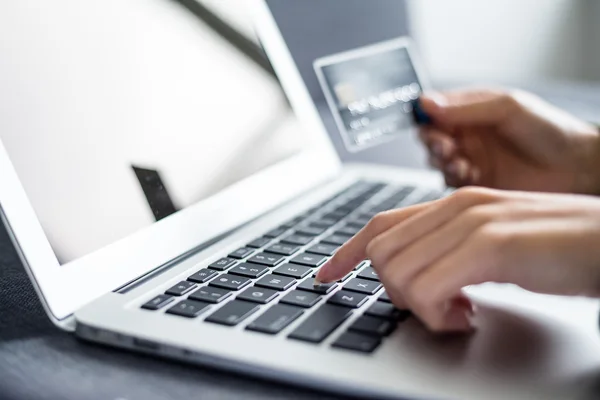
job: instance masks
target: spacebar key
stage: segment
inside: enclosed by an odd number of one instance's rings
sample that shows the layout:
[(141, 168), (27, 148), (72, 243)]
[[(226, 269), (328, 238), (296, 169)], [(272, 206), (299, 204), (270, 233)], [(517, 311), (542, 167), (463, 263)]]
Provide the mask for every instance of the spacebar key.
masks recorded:
[(324, 304), (311, 315), (289, 335), (290, 338), (300, 340), (316, 343), (320, 343), (325, 339), (350, 316), (352, 312), (349, 308), (342, 307), (329, 304)]

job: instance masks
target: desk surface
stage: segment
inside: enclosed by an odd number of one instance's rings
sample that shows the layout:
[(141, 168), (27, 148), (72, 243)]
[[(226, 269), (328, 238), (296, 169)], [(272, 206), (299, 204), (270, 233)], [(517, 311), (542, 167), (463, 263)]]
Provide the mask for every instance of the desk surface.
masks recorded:
[[(0, 233), (0, 389), (3, 399), (129, 399), (191, 399), (200, 397), (204, 399), (231, 399), (243, 397), (247, 399), (299, 399), (332, 398), (322, 394), (207, 369), (197, 368), (102, 347), (81, 343), (71, 336), (58, 330), (49, 322), (21, 266), (2, 226)], [(586, 119), (600, 119), (600, 88), (587, 85), (554, 85), (539, 89), (527, 87)]]
[(129, 400), (188, 399), (256, 399), (302, 399), (331, 398), (311, 391), (295, 388), (207, 369), (203, 369), (80, 342), (71, 335), (58, 330), (48, 320), (25, 273), (20, 264), (3, 228), (0, 232), (0, 398), (5, 399), (62, 399), (67, 400), (96, 399), (100, 400), (125, 399)]

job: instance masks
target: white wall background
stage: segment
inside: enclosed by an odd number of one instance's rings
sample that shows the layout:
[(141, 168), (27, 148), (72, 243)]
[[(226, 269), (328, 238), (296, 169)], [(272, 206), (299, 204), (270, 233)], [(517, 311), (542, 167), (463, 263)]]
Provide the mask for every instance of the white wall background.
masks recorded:
[(582, 25), (586, 2), (579, 0), (417, 0), (411, 0), (410, 4), (413, 17), (413, 32), (420, 44), (429, 71), (435, 79), (482, 80), (493, 80), (514, 82), (555, 79), (564, 80), (582, 78), (583, 39), (584, 30)]

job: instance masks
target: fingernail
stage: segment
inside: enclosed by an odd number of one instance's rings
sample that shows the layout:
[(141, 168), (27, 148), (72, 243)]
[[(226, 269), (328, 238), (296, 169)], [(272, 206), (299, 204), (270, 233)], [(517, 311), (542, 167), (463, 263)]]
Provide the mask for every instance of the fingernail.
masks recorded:
[(316, 285), (320, 285), (324, 283), (328, 283), (331, 281), (328, 276), (329, 271), (328, 271), (331, 267), (331, 261), (327, 261), (319, 270), (314, 280), (314, 284)]

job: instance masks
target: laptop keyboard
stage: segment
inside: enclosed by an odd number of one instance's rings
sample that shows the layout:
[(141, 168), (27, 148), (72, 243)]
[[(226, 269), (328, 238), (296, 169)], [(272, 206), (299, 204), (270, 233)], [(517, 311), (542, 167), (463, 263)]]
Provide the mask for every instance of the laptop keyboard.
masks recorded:
[[(245, 246), (206, 266), (141, 306), (145, 310), (161, 312), (184, 318), (196, 318), (207, 313), (204, 322), (230, 326), (246, 323), (245, 329), (263, 334), (276, 335), (298, 320), (299, 324), (286, 336), (290, 339), (312, 343), (320, 343), (332, 336), (345, 321), (354, 314), (361, 314), (331, 345), (336, 348), (366, 353), (374, 352), (384, 339), (396, 329), (397, 325), (408, 318), (410, 312), (395, 308), (383, 288), (375, 271), (367, 259), (345, 277), (334, 283), (314, 286), (314, 277), (319, 268), (334, 254), (337, 249), (359, 231), (376, 213), (442, 197), (442, 193), (433, 191), (413, 196), (415, 187), (392, 187), (381, 183), (359, 182), (316, 207), (255, 239)], [(373, 296), (378, 299), (369, 306), (365, 306)], [(221, 305), (216, 311), (208, 313), (216, 304)], [(306, 317), (307, 310), (316, 310)]]

